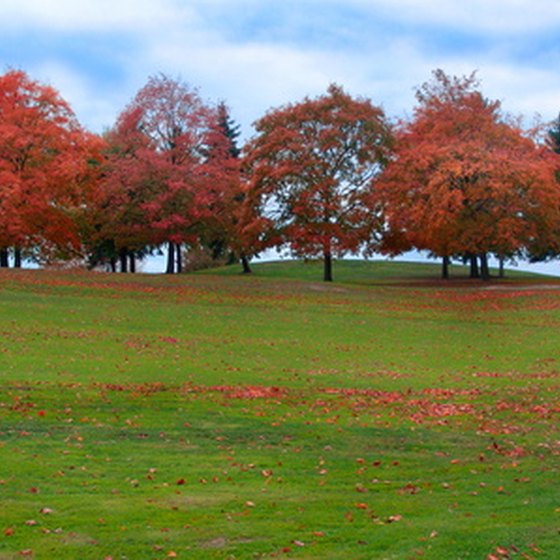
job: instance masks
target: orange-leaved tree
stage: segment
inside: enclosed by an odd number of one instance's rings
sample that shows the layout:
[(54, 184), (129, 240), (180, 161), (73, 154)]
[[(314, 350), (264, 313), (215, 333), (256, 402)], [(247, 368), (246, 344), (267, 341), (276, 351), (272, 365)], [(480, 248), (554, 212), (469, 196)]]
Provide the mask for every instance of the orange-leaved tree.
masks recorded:
[(83, 130), (70, 108), (54, 88), (34, 81), (23, 71), (11, 70), (0, 77), (0, 265), (8, 266), (8, 250), (14, 249), (16, 267), (21, 265), (21, 249), (40, 260), (60, 257), (80, 256), (81, 245), (77, 217), (82, 211), (96, 177), (101, 145), (99, 139)]
[(255, 123), (257, 134), (246, 144), (244, 164), (248, 182), (247, 199), (252, 202), (250, 207), (261, 209), (253, 214), (257, 232), (265, 218), (296, 256), (321, 257), (324, 263), (324, 280), (332, 281), (332, 258), (359, 250), (371, 233), (372, 214), (365, 200), (373, 179), (378, 176), (388, 158), (391, 142), (391, 129), (381, 109), (375, 106), (367, 99), (353, 98), (338, 86), (332, 84), (325, 95), (281, 107), (270, 111)]
[[(499, 257), (512, 257), (522, 254), (539, 239), (558, 246), (559, 238), (553, 234), (560, 219), (560, 189), (555, 177), (559, 159), (553, 152), (520, 127), (519, 123), (503, 114), (499, 102), (484, 99), (475, 75), (461, 78), (447, 76), (442, 70), (436, 70), (432, 81), (425, 84), (417, 91), (418, 104), (410, 121), (402, 123), (397, 131), (394, 156), (376, 187), (372, 203), (383, 209), (388, 229), (389, 239), (398, 240), (421, 250), (427, 250), (444, 258), (444, 264), (454, 255), (480, 255), (482, 276), (488, 278), (487, 255), (492, 253)], [(385, 250), (391, 251), (390, 242)], [(447, 275), (445, 265), (443, 275)]]

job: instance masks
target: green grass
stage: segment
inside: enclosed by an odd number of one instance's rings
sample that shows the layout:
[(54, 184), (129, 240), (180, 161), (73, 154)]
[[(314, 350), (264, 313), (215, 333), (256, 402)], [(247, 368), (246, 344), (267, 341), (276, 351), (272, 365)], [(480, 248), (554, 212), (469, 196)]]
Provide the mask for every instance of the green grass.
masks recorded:
[[(438, 279), (441, 273), (441, 264), (435, 263), (398, 261), (384, 260), (368, 261), (360, 260), (334, 261), (333, 268), (334, 280), (338, 283), (365, 284), (375, 284), (399, 281), (409, 283)], [(254, 275), (262, 278), (301, 280), (313, 282), (321, 281), (323, 272), (323, 263), (319, 260), (283, 260), (252, 264)], [(507, 279), (519, 280), (523, 279), (537, 281), (542, 280), (545, 276), (512, 269), (508, 269), (505, 274)], [(199, 272), (199, 274), (224, 275), (239, 275), (242, 269), (237, 264)], [(469, 269), (467, 266), (452, 264), (449, 268), (451, 280), (468, 280)], [(491, 275), (498, 277), (498, 269), (491, 269)]]
[(316, 264), (289, 263), (258, 265), (252, 278), (229, 269), (177, 277), (18, 271), (0, 271), (0, 496), (0, 560), (21, 558), (23, 553), (46, 559), (282, 558), (445, 559), (517, 558), (554, 559), (559, 558), (558, 387), (560, 284), (555, 279), (524, 275), (501, 282), (439, 282), (437, 265), (345, 262), (335, 264), (335, 284), (317, 282)]

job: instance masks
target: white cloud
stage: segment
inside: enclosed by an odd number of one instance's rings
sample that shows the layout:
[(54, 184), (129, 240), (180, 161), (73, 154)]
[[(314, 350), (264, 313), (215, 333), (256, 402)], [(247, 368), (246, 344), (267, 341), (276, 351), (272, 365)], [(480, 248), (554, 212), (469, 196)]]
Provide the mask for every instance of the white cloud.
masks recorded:
[[(541, 59), (521, 60), (519, 56), (521, 38), (533, 33), (535, 46), (539, 47), (540, 34), (555, 28), (560, 19), (560, 2), (550, 0), (344, 0), (190, 0), (3, 0), (0, 5), (0, 28), (8, 26), (12, 33), (22, 33), (18, 50), (25, 50), (27, 36), (55, 37), (52, 52), (29, 51), (32, 68), (25, 68), (32, 76), (51, 82), (72, 105), (82, 122), (97, 131), (113, 123), (115, 117), (151, 74), (161, 71), (187, 80), (192, 86), (200, 86), (201, 96), (214, 100), (223, 99), (231, 106), (233, 117), (242, 124), (245, 136), (250, 135), (250, 124), (269, 108), (323, 93), (330, 82), (339, 83), (352, 94), (368, 96), (392, 117), (412, 112), (415, 87), (429, 79), (431, 70), (440, 67), (450, 74), (467, 74), (478, 68), (485, 95), (503, 100), (505, 109), (530, 115), (539, 110), (545, 118), (554, 118), (560, 108), (556, 95), (560, 88), (558, 54), (547, 67), (547, 61), (556, 44), (541, 51)], [(98, 66), (70, 57), (73, 42), (79, 34)], [(483, 46), (474, 41), (464, 50), (454, 43), (455, 36), (463, 38), (477, 34), (484, 40)], [(112, 72), (105, 68), (99, 45), (110, 61)], [(111, 41), (125, 36), (124, 47)], [(70, 43), (61, 47), (60, 36)], [(267, 13), (267, 22), (258, 19)], [(272, 25), (275, 33), (267, 32)]]
[(59, 91), (62, 97), (71, 107), (81, 124), (87, 128), (96, 132), (101, 132), (115, 121), (116, 115), (128, 100), (123, 98), (118, 91), (112, 93), (108, 91), (98, 91), (98, 86), (86, 75), (77, 71), (60, 61), (56, 60), (44, 60), (28, 71), (32, 78), (53, 86)]
[[(560, 22), (560, 3), (556, 0), (466, 0), (462, 1), (452, 0), (346, 0), (346, 5), (362, 9), (372, 15), (378, 13), (397, 21), (406, 22), (414, 25), (425, 24), (472, 32), (513, 33), (531, 33), (547, 30), (556, 30)], [(338, 0), (322, 0), (327, 3), (336, 4)]]
[(195, 18), (194, 12), (183, 3), (170, 0), (61, 0), (2, 0), (0, 7), (0, 18), (3, 27), (7, 26), (13, 29), (20, 27), (39, 27), (52, 30), (65, 31), (101, 30), (106, 31), (125, 29), (132, 31), (144, 31), (181, 22), (194, 22)]

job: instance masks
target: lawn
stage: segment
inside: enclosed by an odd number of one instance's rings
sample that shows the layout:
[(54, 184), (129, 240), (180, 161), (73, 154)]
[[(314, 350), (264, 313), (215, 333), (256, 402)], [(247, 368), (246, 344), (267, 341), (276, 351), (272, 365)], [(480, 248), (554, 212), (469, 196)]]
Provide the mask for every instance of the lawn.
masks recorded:
[(454, 281), (438, 281), (438, 268), (414, 263), (336, 263), (334, 284), (321, 283), (318, 263), (261, 264), (249, 278), (232, 268), (176, 277), (44, 271), (0, 271), (0, 496), (0, 560), (28, 557), (40, 559), (290, 558), (345, 559), (556, 559), (560, 557), (559, 447), (560, 280), (523, 274), (488, 283), (466, 280), (463, 269), (453, 269)]

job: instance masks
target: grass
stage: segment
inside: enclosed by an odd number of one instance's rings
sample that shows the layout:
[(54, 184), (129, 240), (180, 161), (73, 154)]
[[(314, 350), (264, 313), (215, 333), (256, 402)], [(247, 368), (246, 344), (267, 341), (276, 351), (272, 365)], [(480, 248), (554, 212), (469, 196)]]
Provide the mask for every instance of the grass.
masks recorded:
[(343, 262), (335, 266), (336, 284), (322, 284), (308, 264), (260, 265), (249, 279), (230, 269), (178, 277), (114, 275), (40, 271), (0, 271), (0, 365), (3, 377), (0, 398), (0, 560), (23, 557), (70, 559), (258, 558), (455, 559), (558, 558), (558, 463), (558, 381), (560, 294), (554, 279), (523, 275), (490, 285), (461, 280), (446, 284), (434, 279), (438, 268), (416, 264)]
[[(438, 279), (441, 272), (441, 264), (424, 262), (380, 260), (373, 261), (357, 260), (334, 261), (333, 274), (337, 283), (363, 284), (368, 285), (399, 281), (409, 283)], [(323, 264), (321, 260), (284, 260), (260, 263), (252, 265), (255, 275), (262, 278), (301, 280), (316, 282), (322, 278)], [(542, 275), (534, 274), (512, 269), (506, 271), (507, 279), (518, 280), (522, 279), (537, 281), (544, 279)], [(468, 280), (469, 269), (467, 266), (453, 264), (448, 268), (452, 280)], [(239, 275), (241, 269), (236, 266), (227, 266), (219, 269), (211, 269), (200, 273), (216, 275)], [(498, 269), (491, 269), (491, 274), (498, 277)]]

